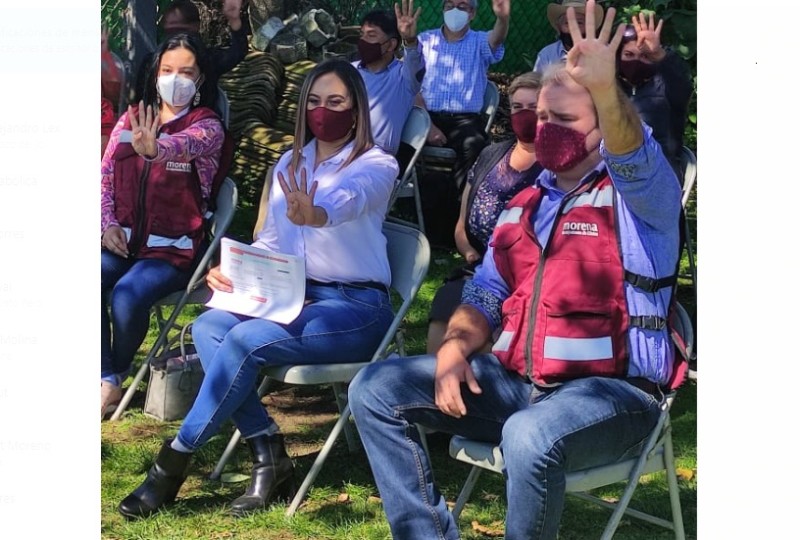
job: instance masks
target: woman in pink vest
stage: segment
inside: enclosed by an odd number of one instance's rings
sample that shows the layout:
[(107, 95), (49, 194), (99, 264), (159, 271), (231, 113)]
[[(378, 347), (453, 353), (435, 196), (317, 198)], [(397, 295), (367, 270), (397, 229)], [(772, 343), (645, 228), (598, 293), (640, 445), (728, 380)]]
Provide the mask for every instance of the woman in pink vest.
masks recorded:
[(102, 283), (101, 370), (101, 419), (114, 410), (121, 398), (121, 383), (126, 377), (133, 359), (147, 332), (150, 308), (159, 299), (186, 286), (203, 246), (203, 218), (219, 168), (225, 134), (222, 124), (207, 102), (210, 93), (205, 92), (205, 50), (198, 37), (183, 33), (171, 37), (160, 45), (149, 74), (143, 101), (122, 115), (112, 132), (101, 163), (101, 279)]

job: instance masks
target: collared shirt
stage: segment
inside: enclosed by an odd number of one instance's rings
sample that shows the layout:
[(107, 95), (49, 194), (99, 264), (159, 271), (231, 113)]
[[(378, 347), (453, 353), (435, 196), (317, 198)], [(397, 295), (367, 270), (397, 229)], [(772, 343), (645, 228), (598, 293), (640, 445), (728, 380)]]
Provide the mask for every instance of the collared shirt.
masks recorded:
[[(625, 155), (610, 155), (601, 142), (600, 153), (604, 159), (580, 181), (584, 182), (596, 171), (602, 171), (606, 166), (616, 191), (621, 253), (625, 269), (644, 276), (668, 276), (674, 273), (679, 253), (679, 219), (681, 192), (680, 185), (660, 146), (653, 137), (650, 126), (642, 123), (645, 139), (641, 147)], [(493, 249), (491, 244), (473, 278), (465, 287), (461, 301), (471, 305), (484, 314), (493, 332), (501, 325), (501, 303), (512, 293), (494, 265)], [(629, 332), (630, 367), (629, 376), (665, 382), (671, 366), (672, 348), (665, 345), (663, 334), (657, 339), (652, 331), (632, 326)], [(534, 230), (544, 249), (562, 200), (567, 194), (556, 187), (556, 175), (545, 169), (537, 179), (536, 186), (543, 188), (544, 192), (539, 208), (532, 216)], [(654, 293), (643, 292), (624, 282), (629, 314), (634, 315), (655, 315), (666, 319), (671, 294), (670, 288), (663, 288)]]
[(482, 109), (485, 90), (488, 80), (487, 74), (489, 66), (502, 60), (504, 53), (504, 47), (501, 43), (493, 52), (488, 41), (489, 32), (469, 29), (462, 39), (454, 42), (448, 42), (441, 28), (422, 32), (418, 37), (425, 63), (426, 71), (422, 84), (422, 94), (428, 110), (432, 112), (477, 113)]
[(391, 154), (396, 154), (399, 147), (403, 127), (414, 103), (415, 96), (419, 93), (424, 72), (424, 63), (418, 47), (405, 48), (403, 62), (395, 59), (384, 69), (375, 74), (359, 61), (352, 62), (364, 80), (369, 101), (371, 127), (375, 143)]
[(546, 67), (551, 64), (562, 63), (566, 61), (567, 51), (560, 39), (540, 49), (538, 54), (533, 69), (534, 72), (543, 73)]
[(312, 139), (303, 149), (296, 177), (299, 185), (301, 170), (305, 169), (308, 187), (315, 181), (318, 185), (313, 204), (324, 208), (329, 221), (324, 227), (298, 226), (288, 220), (286, 198), (277, 179), (279, 171), (288, 182), (288, 167), (291, 161), (291, 151), (286, 152), (276, 164), (269, 199), (269, 208), (265, 224), (252, 245), (280, 253), (289, 254), (305, 258), (307, 278), (325, 282), (355, 282), (374, 281), (389, 285), (391, 281), (385, 238), (381, 231), (390, 195), (399, 171), (396, 159), (377, 146), (367, 151), (341, 170), (342, 165), (353, 151), (353, 141), (314, 168), (316, 157), (316, 139)]

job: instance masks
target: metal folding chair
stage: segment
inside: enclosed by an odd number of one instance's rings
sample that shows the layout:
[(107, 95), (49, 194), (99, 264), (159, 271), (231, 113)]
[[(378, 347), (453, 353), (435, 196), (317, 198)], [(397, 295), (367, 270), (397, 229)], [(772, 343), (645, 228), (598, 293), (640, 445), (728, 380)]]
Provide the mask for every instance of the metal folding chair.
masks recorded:
[[(351, 452), (356, 448), (355, 436), (350, 425), (350, 410), (347, 401), (346, 386), (360, 370), (370, 363), (386, 358), (394, 341), (397, 346), (398, 354), (405, 355), (400, 326), (405, 315), (420, 288), (427, 273), (430, 259), (430, 248), (426, 237), (418, 230), (401, 224), (385, 222), (383, 228), (387, 241), (387, 248), (392, 278), (391, 289), (401, 297), (402, 303), (378, 348), (370, 358), (357, 363), (273, 366), (265, 369), (266, 376), (259, 387), (259, 396), (265, 393), (269, 379), (275, 380), (294, 385), (313, 385), (332, 384), (340, 416), (329, 435), (286, 512), (290, 516), (294, 514), (320, 471), (334, 444), (344, 429)], [(218, 479), (226, 463), (238, 445), (240, 433), (236, 430), (211, 475), (211, 479)]]
[[(674, 531), (676, 540), (684, 540), (685, 536), (674, 459), (669, 412), (675, 397), (674, 391), (667, 395), (660, 416), (639, 457), (588, 469), (571, 472), (566, 475), (566, 490), (568, 494), (614, 510), (600, 538), (607, 540), (612, 538), (624, 514)], [(450, 456), (473, 466), (452, 510), (457, 521), (483, 469), (503, 474), (504, 460), (499, 447), (489, 443), (472, 440), (455, 435), (451, 440), (449, 450)], [(672, 522), (628, 507), (641, 475), (666, 470), (672, 514)], [(677, 304), (671, 319), (671, 326), (681, 339), (675, 341), (680, 353), (685, 359), (690, 358), (694, 342), (693, 328), (689, 317), (681, 304)], [(616, 504), (587, 493), (591, 490), (627, 480), (627, 486)]]
[[(234, 181), (226, 177), (219, 189), (216, 200), (216, 209), (210, 220), (210, 228), (211, 242), (196, 268), (185, 289), (171, 294), (158, 301), (153, 309), (159, 331), (157, 340), (146, 356), (122, 398), (120, 403), (110, 419), (112, 421), (119, 419), (131, 401), (139, 384), (147, 374), (151, 360), (168, 349), (176, 342), (183, 327), (176, 322), (185, 305), (204, 304), (210, 297), (210, 291), (205, 283), (205, 276), (218, 249), (221, 239), (226, 232), (233, 218), (238, 200), (238, 192)], [(164, 318), (162, 308), (172, 306), (172, 312), (168, 318)], [(175, 334), (171, 339), (170, 332)]]
[[(397, 181), (387, 208), (387, 219), (396, 222), (416, 227), (425, 233), (421, 201), (416, 170), (416, 164), (424, 146), (431, 126), (431, 121), (427, 111), (417, 106), (413, 106), (405, 123), (401, 136), (401, 145), (405, 144), (413, 150), (408, 162)], [(397, 199), (414, 197), (417, 220), (416, 224), (388, 215)]]

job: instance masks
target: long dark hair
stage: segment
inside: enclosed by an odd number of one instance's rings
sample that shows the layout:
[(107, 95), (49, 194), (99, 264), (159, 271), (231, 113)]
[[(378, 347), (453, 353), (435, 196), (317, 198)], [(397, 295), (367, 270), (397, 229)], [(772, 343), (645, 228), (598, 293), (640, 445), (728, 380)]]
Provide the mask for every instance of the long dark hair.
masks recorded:
[[(157, 109), (158, 105), (157, 79), (162, 56), (167, 51), (183, 47), (193, 53), (203, 80), (198, 88), (200, 95), (200, 101), (198, 105), (214, 109), (217, 97), (217, 90), (215, 84), (209, 84), (209, 66), (206, 48), (198, 34), (182, 32), (169, 36), (161, 43), (154, 53), (152, 62), (148, 70), (143, 97), (145, 105), (151, 105)], [(193, 100), (189, 105), (190, 109), (195, 107)]]
[(331, 59), (323, 62), (314, 67), (308, 74), (301, 89), (298, 104), (296, 119), (294, 144), (291, 162), (296, 171), (299, 164), (302, 147), (310, 141), (312, 136), (306, 120), (308, 99), (311, 87), (318, 77), (333, 72), (345, 84), (352, 99), (355, 127), (353, 131), (354, 147), (352, 153), (342, 166), (344, 168), (374, 145), (370, 122), (369, 105), (365, 86), (362, 77), (358, 72), (349, 62), (339, 59)]

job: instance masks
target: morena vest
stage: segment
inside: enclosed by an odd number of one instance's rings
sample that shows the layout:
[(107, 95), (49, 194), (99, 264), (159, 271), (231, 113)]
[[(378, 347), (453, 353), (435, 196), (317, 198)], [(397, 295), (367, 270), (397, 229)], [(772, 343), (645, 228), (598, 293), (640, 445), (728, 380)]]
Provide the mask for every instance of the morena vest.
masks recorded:
[[(114, 193), (115, 215), (120, 225), (132, 229), (128, 245), (130, 253), (137, 258), (155, 258), (164, 260), (183, 270), (189, 269), (204, 238), (204, 227), (203, 204), (198, 174), (193, 160), (187, 162), (171, 160), (158, 163), (146, 161), (135, 152), (130, 142), (120, 142), (114, 154)], [(203, 119), (218, 117), (211, 109), (200, 107), (192, 110), (184, 116), (162, 126), (158, 134), (169, 134), (176, 133)], [(177, 240), (185, 236), (191, 241), (191, 246), (185, 249), (172, 246), (148, 246), (148, 239), (156, 238)], [(226, 173), (223, 169), (216, 175), (214, 186), (218, 185), (217, 179)], [(131, 130), (130, 122), (126, 119), (123, 129)], [(135, 107), (133, 114), (138, 114)]]
[(629, 364), (627, 332), (631, 325), (660, 330), (666, 326), (666, 321), (658, 317), (630, 317), (623, 285), (626, 281), (645, 290), (655, 290), (675, 284), (675, 275), (653, 280), (624, 270), (618, 239), (619, 235), (615, 207), (615, 189), (606, 172), (563, 199), (544, 250), (532, 227), (532, 216), (538, 209), (544, 192), (539, 188), (526, 189), (512, 199), (499, 219), (493, 236), (494, 261), (498, 271), (511, 290), (511, 294), (503, 303), (501, 332), (492, 350), (507, 369), (515, 371), (541, 385), (551, 385), (572, 379), (591, 376), (627, 377)]

